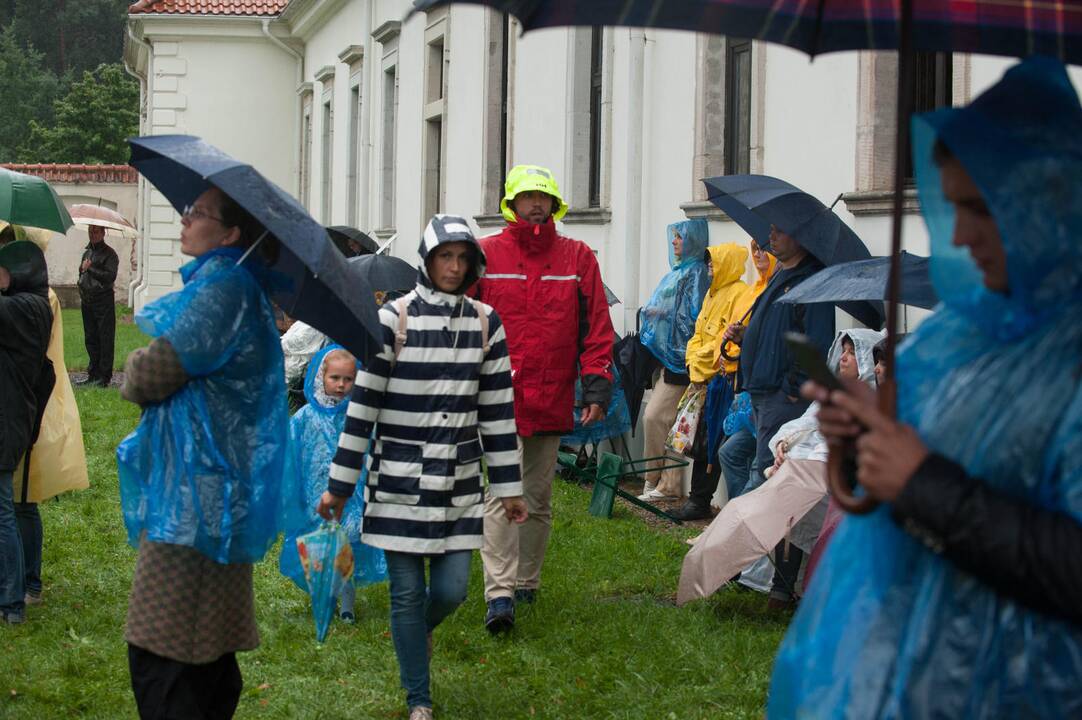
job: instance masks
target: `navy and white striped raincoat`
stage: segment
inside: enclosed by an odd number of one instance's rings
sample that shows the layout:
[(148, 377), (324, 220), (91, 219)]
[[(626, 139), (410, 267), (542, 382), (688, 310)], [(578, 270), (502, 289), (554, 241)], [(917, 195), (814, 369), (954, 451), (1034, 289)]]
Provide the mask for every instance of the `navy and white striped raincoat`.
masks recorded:
[[(490, 492), (499, 498), (522, 495), (510, 365), (504, 328), (495, 312), (486, 304), (434, 289), (423, 262), (440, 243), (467, 242), (475, 248), (473, 265), (460, 291), (467, 289), (484, 272), (485, 256), (465, 221), (455, 216), (436, 215), (426, 229), (419, 249), (421, 260), (417, 287), (400, 301), (384, 304), (379, 313), (384, 336), (383, 349), (358, 376), (330, 474), (329, 491), (338, 496), (351, 496), (367, 457), (368, 468), (362, 537), (365, 544), (392, 551), (431, 555), (482, 547), (483, 538), (483, 492), (481, 460), (484, 456)], [(407, 312), (406, 341), (395, 359), (395, 338), (402, 306)], [(484, 347), (481, 311), (488, 316), (487, 353)]]

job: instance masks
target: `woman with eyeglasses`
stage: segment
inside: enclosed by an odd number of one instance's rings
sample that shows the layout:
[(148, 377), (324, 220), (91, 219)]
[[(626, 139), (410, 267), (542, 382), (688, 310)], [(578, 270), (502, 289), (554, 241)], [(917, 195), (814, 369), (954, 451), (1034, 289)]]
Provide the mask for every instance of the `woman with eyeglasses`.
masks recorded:
[(275, 538), (278, 495), (285, 469), (289, 417), (281, 388), (284, 366), (271, 306), (242, 255), (262, 237), (263, 229), (229, 197), (213, 187), (200, 195), (182, 214), (181, 251), (195, 259), (179, 269), (184, 288), (148, 304), (137, 314), (136, 323), (155, 340), (128, 357), (122, 396), (144, 408), (139, 427), (117, 447), (121, 497), (129, 540), (138, 550), (126, 628), (132, 686), (141, 718), (222, 718), (233, 716), (243, 684), (234, 653), (258, 647), (259, 636), (255, 621), (252, 563), (261, 559)]

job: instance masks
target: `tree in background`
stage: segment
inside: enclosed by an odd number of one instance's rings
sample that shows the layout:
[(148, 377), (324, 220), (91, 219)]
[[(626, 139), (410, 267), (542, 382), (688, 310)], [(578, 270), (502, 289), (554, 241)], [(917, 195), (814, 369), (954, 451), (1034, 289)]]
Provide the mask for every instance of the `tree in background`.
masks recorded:
[[(0, 161), (14, 161), (18, 150), (28, 140), (31, 130), (31, 123), (36, 121), (50, 123), (53, 117), (53, 101), (57, 93), (58, 83), (56, 76), (44, 67), (43, 56), (32, 48), (26, 48), (17, 41), (13, 28), (10, 26), (0, 32)], [(138, 105), (138, 89), (135, 98), (134, 106)]]
[(137, 83), (127, 75), (120, 64), (100, 65), (94, 72), (83, 72), (82, 79), (72, 83), (66, 95), (54, 102), (54, 123), (50, 126), (31, 120), (29, 138), (20, 146), (19, 155), (22, 162), (76, 163), (104, 163), (123, 164), (127, 162), (129, 154), (126, 138), (138, 134), (138, 113), (139, 91)]
[(103, 63), (117, 62), (121, 57), (129, 0), (0, 0), (0, 23), (10, 23), (23, 47), (31, 46), (44, 54), (47, 67), (60, 77), (72, 71), (77, 78), (83, 71), (93, 70)]

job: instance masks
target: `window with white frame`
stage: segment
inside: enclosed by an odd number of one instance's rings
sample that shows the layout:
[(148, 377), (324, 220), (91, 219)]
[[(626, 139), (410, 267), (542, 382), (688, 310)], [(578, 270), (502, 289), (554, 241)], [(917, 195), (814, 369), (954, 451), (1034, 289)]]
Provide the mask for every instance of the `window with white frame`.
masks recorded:
[(339, 54), (339, 60), (349, 66), (348, 145), (346, 175), (347, 190), (346, 205), (346, 223), (354, 228), (359, 225), (361, 199), (360, 180), (364, 173), (361, 167), (363, 138), (363, 56), (364, 46), (354, 45)]
[(564, 220), (585, 223), (605, 223), (609, 218), (608, 212), (610, 187), (612, 51), (612, 29), (594, 28), (575, 28), (569, 31), (569, 61), (571, 65), (571, 80), (569, 92), (568, 135), (570, 139), (567, 158), (569, 170), (565, 198), (572, 209)]
[(372, 35), (381, 48), (380, 60), (379, 117), (379, 161), (378, 186), (379, 224), (382, 237), (390, 237), (396, 227), (395, 198), (398, 101), (399, 97), (398, 88), (398, 46), (401, 22), (389, 21), (375, 30)]
[(757, 42), (745, 39), (702, 34), (696, 40), (695, 141), (691, 180), (693, 199), (681, 206), (688, 217), (724, 217), (722, 213), (708, 201), (703, 178), (732, 174), (761, 173), (763, 166), (762, 140), (766, 126), (762, 100), (765, 94), (765, 54)]
[(483, 163), (482, 218), (478, 218), (479, 224), (503, 224), (499, 218), (500, 206), (504, 191), (504, 181), (508, 170), (511, 151), (510, 126), (508, 121), (511, 111), (512, 45), (516, 39), (512, 27), (514, 21), (509, 14), (487, 9), (486, 14), (487, 57), (486, 70)]
[(444, 194), (444, 173), (446, 126), (448, 52), (447, 39), (447, 9), (443, 7), (428, 13), (425, 34), (425, 67), (422, 146), (423, 172), (422, 225), (442, 209)]

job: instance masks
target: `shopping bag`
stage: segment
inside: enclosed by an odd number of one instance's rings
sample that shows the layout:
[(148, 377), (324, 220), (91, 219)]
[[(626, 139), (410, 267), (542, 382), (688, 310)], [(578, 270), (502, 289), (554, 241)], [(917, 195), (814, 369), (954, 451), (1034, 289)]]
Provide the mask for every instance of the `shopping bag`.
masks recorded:
[(298, 553), (310, 595), (317, 642), (324, 642), (335, 608), (336, 599), (345, 583), (352, 581), (354, 562), (353, 552), (346, 532), (338, 522), (329, 522), (315, 531), (298, 537), (296, 541)]
[(677, 407), (677, 416), (673, 426), (668, 435), (666, 442), (666, 447), (677, 453), (690, 456), (693, 452), (694, 441), (705, 403), (706, 389), (702, 386), (697, 387), (689, 385), (682, 395)]

